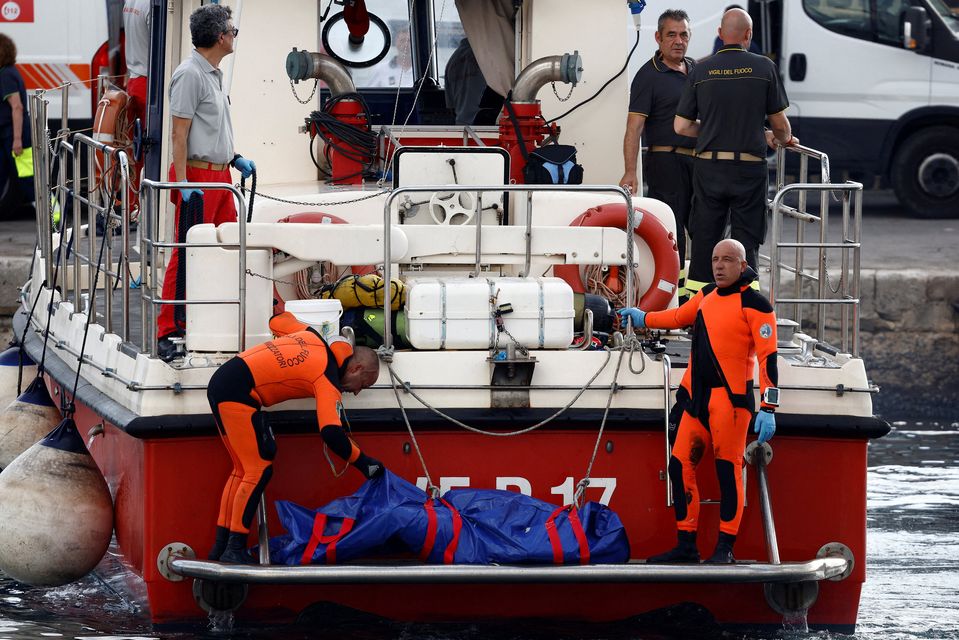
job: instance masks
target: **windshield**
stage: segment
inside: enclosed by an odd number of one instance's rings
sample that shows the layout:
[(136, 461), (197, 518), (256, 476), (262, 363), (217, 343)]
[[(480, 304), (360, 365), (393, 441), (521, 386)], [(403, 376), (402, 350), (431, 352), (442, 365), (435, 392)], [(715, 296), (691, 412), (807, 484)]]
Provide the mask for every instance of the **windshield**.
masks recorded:
[(939, 14), (943, 19), (943, 21), (955, 36), (959, 36), (959, 0), (930, 0), (929, 4), (933, 10)]

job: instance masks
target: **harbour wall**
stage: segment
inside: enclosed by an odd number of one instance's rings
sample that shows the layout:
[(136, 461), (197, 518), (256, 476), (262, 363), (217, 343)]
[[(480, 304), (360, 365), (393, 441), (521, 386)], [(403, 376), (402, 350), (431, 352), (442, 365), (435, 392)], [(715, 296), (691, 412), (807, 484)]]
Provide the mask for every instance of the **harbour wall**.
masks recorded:
[[(880, 387), (880, 393), (873, 398), (876, 413), (890, 419), (959, 421), (959, 274), (953, 271), (914, 269), (864, 269), (861, 273), (861, 354), (866, 362), (871, 381)], [(5, 346), (11, 335), (11, 316), (15, 309), (18, 292), (29, 272), (29, 258), (25, 256), (0, 257), (0, 346)]]

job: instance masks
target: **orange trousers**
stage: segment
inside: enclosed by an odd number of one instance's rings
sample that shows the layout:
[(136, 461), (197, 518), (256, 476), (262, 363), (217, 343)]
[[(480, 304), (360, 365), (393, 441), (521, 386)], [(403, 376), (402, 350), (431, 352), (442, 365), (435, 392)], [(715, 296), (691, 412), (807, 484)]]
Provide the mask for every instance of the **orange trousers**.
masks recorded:
[(737, 535), (742, 516), (744, 495), (742, 475), (743, 458), (747, 433), (751, 419), (751, 413), (748, 409), (733, 407), (726, 390), (720, 387), (711, 390), (708, 406), (708, 426), (688, 412), (684, 412), (679, 425), (669, 465), (669, 475), (673, 490), (675, 512), (678, 530), (693, 532), (697, 530), (699, 522), (700, 502), (696, 473), (707, 447), (712, 447), (721, 494), (720, 509), (720, 531), (732, 535)]
[(253, 385), (253, 377), (247, 365), (239, 358), (234, 358), (220, 367), (211, 379), (208, 389), (208, 397), (219, 432), (231, 459), (233, 468), (221, 495), (217, 525), (238, 533), (248, 533), (261, 496), (272, 475), (272, 465), (276, 452), (276, 444), (272, 432), (266, 422), (257, 402), (249, 395)]

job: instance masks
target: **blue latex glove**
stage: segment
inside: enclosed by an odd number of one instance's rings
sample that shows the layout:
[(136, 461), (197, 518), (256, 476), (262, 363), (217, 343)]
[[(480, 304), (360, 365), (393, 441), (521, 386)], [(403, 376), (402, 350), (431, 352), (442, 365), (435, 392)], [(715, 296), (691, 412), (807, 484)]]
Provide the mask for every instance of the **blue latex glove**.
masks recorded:
[(640, 309), (633, 307), (629, 307), (618, 310), (617, 312), (621, 317), (620, 325), (625, 328), (627, 323), (627, 319), (631, 320), (633, 328), (641, 329), (646, 328), (645, 318), (646, 312)]
[(771, 440), (775, 433), (776, 429), (775, 414), (766, 410), (760, 410), (755, 417), (754, 426), (754, 432), (759, 434), (757, 441), (761, 444)]
[[(203, 197), (203, 191), (199, 189), (193, 188), (183, 188), (179, 189), (183, 202), (186, 203), (195, 194)], [(187, 183), (188, 185), (188, 180), (181, 180), (181, 183)]]
[(254, 162), (241, 156), (235, 159), (234, 164), (235, 168), (240, 171), (243, 178), (249, 178), (252, 174), (256, 167)]

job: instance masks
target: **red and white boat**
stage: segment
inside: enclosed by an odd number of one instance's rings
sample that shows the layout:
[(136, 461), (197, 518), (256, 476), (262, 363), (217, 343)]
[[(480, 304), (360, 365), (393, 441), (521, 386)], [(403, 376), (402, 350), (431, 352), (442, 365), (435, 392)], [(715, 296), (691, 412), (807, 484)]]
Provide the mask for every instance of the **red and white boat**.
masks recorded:
[[(675, 528), (667, 477), (669, 409), (687, 360), (688, 342), (683, 331), (650, 337), (598, 334), (590, 316), (564, 301), (581, 272), (619, 288), (648, 305), (676, 305), (675, 268), (666, 264), (675, 226), (668, 206), (606, 185), (618, 179), (619, 143), (625, 105), (624, 82), (563, 121), (562, 141), (577, 146), (588, 185), (545, 187), (517, 184), (522, 162), (515, 129), (504, 112), (497, 127), (403, 123), (412, 101), (436, 101), (436, 89), (399, 84), (399, 89), (358, 89), (366, 98), (400, 102), (399, 115), (383, 126), (355, 94), (349, 71), (332, 56), (293, 51), (287, 70), (324, 81), (315, 107), (303, 106), (286, 93), (282, 58), (295, 44), (318, 43), (322, 4), (303, 1), (280, 10), (269, 3), (234, 3), (242, 35), (228, 65), (238, 149), (257, 161), (256, 194), (232, 187), (244, 216), (235, 224), (195, 226), (186, 237), (187, 328), (182, 355), (168, 364), (155, 356), (155, 319), (170, 233), (164, 168), (169, 165), (164, 81), (153, 82), (163, 95), (152, 97), (137, 230), (132, 230), (126, 177), (133, 166), (125, 153), (80, 134), (49, 134), (44, 91), (31, 100), (37, 152), (37, 193), (52, 192), (66, 210), (69, 178), (51, 167), (91, 167), (62, 229), (52, 224), (48, 198), (38, 198), (39, 247), (15, 322), (29, 354), (39, 360), (46, 340), (46, 382), (57, 403), (74, 403), (76, 420), (115, 500), (115, 544), (156, 625), (204, 620), (210, 610), (234, 610), (237, 621), (289, 622), (317, 603), (330, 602), (390, 618), (417, 621), (538, 618), (612, 621), (694, 601), (725, 626), (780, 625), (784, 614), (806, 610), (810, 627), (853, 631), (866, 570), (866, 455), (868, 440), (885, 435), (888, 425), (872, 413), (872, 386), (858, 352), (858, 263), (861, 184), (780, 184), (774, 203), (766, 287), (780, 316), (779, 375), (783, 398), (771, 447), (750, 446), (745, 512), (733, 566), (646, 565), (642, 559), (674, 545)], [(628, 530), (632, 561), (621, 565), (549, 566), (432, 566), (410, 561), (329, 566), (234, 566), (200, 560), (212, 545), (218, 498), (231, 464), (214, 427), (204, 390), (213, 371), (240, 349), (268, 340), (274, 298), (309, 298), (322, 280), (368, 264), (407, 284), (406, 335), (423, 348), (399, 348), (386, 331), (380, 379), (374, 387), (343, 402), (352, 437), (398, 476), (442, 489), (463, 486), (516, 490), (560, 505), (571, 503), (588, 472), (584, 498), (609, 504)], [(633, 37), (621, 6), (596, 9), (588, 24), (575, 22), (571, 3), (526, 4), (518, 15), (513, 96), (523, 140), (532, 148), (556, 131), (540, 115), (563, 107), (539, 89), (550, 83), (587, 86), (572, 95), (578, 103), (616, 71), (623, 58), (602, 53), (621, 41), (624, 56)], [(273, 407), (270, 416), (279, 447), (259, 534), (281, 533), (271, 504), (279, 498), (314, 507), (355, 491), (363, 478), (330, 471), (309, 400)], [(333, 183), (318, 179), (297, 126), (333, 94), (324, 117), (353, 125), (377, 140), (368, 167), (328, 145)], [(402, 24), (386, 19), (393, 34), (412, 25), (416, 77), (438, 76), (434, 55), (450, 54), (437, 43), (451, 27), (452, 2), (414, 5)], [(163, 80), (190, 49), (185, 23), (189, 2), (154, 8), (154, 77)], [(708, 458), (699, 477), (705, 499), (699, 540), (703, 552), (713, 547), (718, 524), (718, 489)], [(522, 289), (504, 323), (517, 340), (497, 330), (493, 298), (509, 284)], [(840, 240), (822, 238), (832, 192), (847, 225)], [(617, 211), (617, 226), (583, 222), (582, 214), (600, 205)], [(98, 213), (106, 213), (117, 234), (101, 253), (102, 235), (92, 234)], [(598, 349), (572, 344), (575, 315), (588, 346), (596, 334)], [(284, 217), (311, 212), (344, 224), (325, 224)], [(787, 240), (797, 218), (817, 231)], [(387, 184), (350, 175), (388, 171)], [(434, 307), (412, 307), (417, 287)], [(486, 289), (478, 309), (464, 290)], [(807, 195), (828, 208), (804, 212)], [(555, 54), (556, 42), (583, 57)], [(831, 282), (815, 266), (829, 262)], [(390, 327), (388, 301), (380, 311)]]

